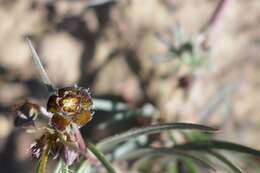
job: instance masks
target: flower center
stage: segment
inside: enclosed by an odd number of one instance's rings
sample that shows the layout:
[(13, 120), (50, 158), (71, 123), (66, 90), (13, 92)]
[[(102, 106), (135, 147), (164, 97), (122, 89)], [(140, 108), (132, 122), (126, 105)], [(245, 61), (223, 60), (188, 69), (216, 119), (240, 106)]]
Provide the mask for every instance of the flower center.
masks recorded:
[(62, 107), (64, 112), (77, 112), (79, 110), (80, 104), (80, 98), (76, 97), (65, 97), (65, 98), (61, 100), (60, 104)]

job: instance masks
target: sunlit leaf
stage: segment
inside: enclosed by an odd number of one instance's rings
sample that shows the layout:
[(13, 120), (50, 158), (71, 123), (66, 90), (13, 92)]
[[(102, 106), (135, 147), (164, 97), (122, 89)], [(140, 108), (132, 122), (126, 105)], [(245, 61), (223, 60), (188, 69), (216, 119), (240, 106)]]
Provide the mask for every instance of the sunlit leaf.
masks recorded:
[(97, 146), (102, 149), (104, 149), (108, 148), (110, 144), (114, 144), (118, 143), (135, 138), (142, 135), (147, 135), (161, 132), (167, 130), (173, 129), (184, 130), (198, 130), (210, 132), (214, 132), (218, 130), (218, 129), (213, 128), (201, 125), (196, 124), (184, 123), (168, 123), (164, 124), (152, 125), (148, 126), (139, 128), (132, 129), (126, 132), (110, 137), (107, 138), (100, 142)]
[(217, 152), (212, 151), (208, 151), (209, 155), (210, 154), (222, 162), (226, 165), (232, 170), (236, 173), (243, 173), (243, 172), (239, 167), (235, 165), (230, 161), (223, 155)]
[(80, 165), (76, 171), (76, 173), (87, 173), (91, 172), (91, 166), (88, 162), (84, 161), (80, 164)]
[(69, 169), (67, 165), (66, 166), (63, 160), (60, 160), (57, 165), (54, 171), (54, 173), (69, 173)]
[(109, 173), (116, 173), (116, 171), (112, 165), (106, 158), (103, 154), (103, 153), (98, 150), (95, 145), (94, 145), (90, 143), (89, 142), (87, 148), (88, 146), (88, 148), (96, 157), (102, 164), (106, 169), (108, 172)]
[(174, 148), (177, 149), (185, 150), (198, 151), (206, 151), (212, 149), (218, 149), (232, 151), (249, 154), (258, 157), (260, 157), (260, 151), (242, 145), (229, 142), (212, 140), (210, 141), (198, 141), (188, 142), (183, 144), (175, 145)]
[(141, 149), (138, 149), (126, 154), (120, 158), (117, 159), (128, 160), (134, 160), (141, 157), (149, 157), (158, 155), (160, 156), (164, 156), (183, 157), (191, 159), (195, 161), (199, 164), (208, 168), (215, 171), (215, 167), (214, 169), (210, 164), (203, 160), (198, 157), (195, 156), (184, 151), (178, 150), (171, 148), (145, 148)]

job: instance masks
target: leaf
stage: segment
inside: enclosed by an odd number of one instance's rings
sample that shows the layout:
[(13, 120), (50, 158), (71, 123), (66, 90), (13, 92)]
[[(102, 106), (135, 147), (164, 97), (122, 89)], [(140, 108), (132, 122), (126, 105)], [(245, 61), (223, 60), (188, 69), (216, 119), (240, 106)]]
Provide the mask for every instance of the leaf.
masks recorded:
[(216, 171), (216, 169), (210, 165), (210, 164), (203, 160), (195, 156), (184, 151), (178, 150), (171, 148), (142, 148), (144, 149), (139, 149), (132, 151), (131, 152), (131, 153), (126, 154), (120, 158), (117, 159), (128, 160), (132, 160), (136, 159), (140, 157), (149, 157), (157, 155), (166, 156), (176, 156), (188, 158), (193, 160), (197, 162), (197, 163), (210, 169)]
[(198, 151), (205, 151), (213, 149), (218, 149), (232, 151), (249, 154), (258, 157), (260, 157), (260, 151), (242, 145), (224, 141), (211, 140), (209, 141), (198, 141), (188, 142), (183, 144), (175, 145), (174, 148), (177, 149), (185, 150)]
[(57, 165), (54, 171), (54, 173), (61, 173), (62, 171), (62, 160), (60, 160)]
[(184, 159), (183, 161), (185, 165), (185, 166), (187, 169), (189, 173), (198, 173), (198, 170), (197, 165), (192, 161), (194, 160), (188, 159)]
[(36, 67), (38, 72), (40, 75), (42, 81), (46, 86), (49, 92), (51, 93), (55, 91), (55, 89), (52, 84), (43, 66), (39, 56), (38, 55), (29, 38), (27, 37), (26, 39), (28, 43), (29, 47), (31, 51), (33, 61)]
[(45, 171), (48, 159), (48, 154), (50, 149), (50, 145), (48, 142), (44, 147), (42, 152), (40, 156), (40, 158), (37, 165), (36, 172), (37, 173), (45, 173)]
[(108, 173), (116, 173), (116, 171), (113, 167), (111, 163), (107, 160), (103, 154), (103, 153), (100, 152), (96, 147), (96, 146), (90, 143), (89, 142), (87, 146), (88, 148), (96, 157), (103, 165), (106, 169), (107, 169)]
[(80, 165), (76, 171), (76, 173), (87, 173), (91, 171), (91, 165), (89, 163), (84, 160)]
[(210, 132), (214, 132), (218, 130), (218, 129), (213, 128), (201, 125), (188, 123), (167, 123), (165, 124), (152, 125), (148, 126), (139, 128), (132, 129), (126, 132), (110, 137), (107, 138), (98, 143), (97, 147), (101, 149), (106, 149), (110, 146), (109, 145), (118, 143), (135, 138), (142, 135), (149, 135), (151, 134), (163, 132), (163, 131), (172, 129), (185, 130), (198, 130)]
[(217, 152), (211, 151), (207, 151), (210, 155), (214, 156), (214, 157), (222, 162), (226, 165), (232, 170), (236, 173), (243, 173), (243, 172), (240, 168), (235, 165), (224, 156)]
[(64, 162), (61, 158), (57, 165), (54, 171), (54, 173), (69, 173), (69, 169), (67, 165), (66, 166)]

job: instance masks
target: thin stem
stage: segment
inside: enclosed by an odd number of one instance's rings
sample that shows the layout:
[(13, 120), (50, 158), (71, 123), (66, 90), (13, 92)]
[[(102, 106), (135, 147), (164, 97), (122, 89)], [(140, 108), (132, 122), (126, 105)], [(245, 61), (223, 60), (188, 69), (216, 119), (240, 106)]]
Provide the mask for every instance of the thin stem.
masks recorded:
[(45, 171), (48, 159), (48, 154), (50, 149), (50, 145), (48, 142), (44, 147), (43, 151), (42, 152), (39, 160), (38, 163), (36, 170), (36, 173), (45, 173)]
[(112, 165), (105, 157), (96, 147), (96, 146), (90, 143), (89, 142), (87, 146), (90, 151), (96, 156), (98, 160), (102, 163), (109, 173), (116, 173), (116, 172)]
[(32, 44), (32, 43), (28, 37), (26, 37), (26, 39), (28, 43), (28, 45), (31, 51), (33, 61), (36, 67), (38, 72), (40, 75), (42, 81), (46, 86), (48, 90), (50, 93), (55, 92), (55, 89), (50, 80), (43, 66), (39, 56), (38, 55), (35, 49)]

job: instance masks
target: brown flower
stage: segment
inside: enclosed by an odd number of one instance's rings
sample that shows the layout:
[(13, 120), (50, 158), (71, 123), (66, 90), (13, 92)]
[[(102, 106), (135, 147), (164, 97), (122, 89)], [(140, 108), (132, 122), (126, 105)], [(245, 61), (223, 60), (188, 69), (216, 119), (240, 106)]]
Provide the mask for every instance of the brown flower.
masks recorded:
[(54, 128), (62, 131), (65, 130), (68, 125), (72, 123), (76, 124), (79, 127), (81, 127), (91, 120), (94, 112), (94, 107), (92, 99), (88, 90), (80, 87), (65, 87), (67, 88), (62, 88), (58, 90), (55, 94), (51, 95), (48, 101), (47, 106), (47, 111), (50, 112), (54, 113), (54, 114), (51, 120), (51, 124), (52, 124)]
[(39, 113), (39, 106), (26, 100), (25, 102), (15, 107), (14, 111), (13, 113), (15, 117), (14, 121), (14, 125), (17, 127), (26, 127), (32, 125), (34, 125), (34, 121), (36, 120)]
[(30, 149), (33, 157), (35, 158), (39, 158), (43, 152), (44, 148), (48, 145), (49, 147), (47, 148), (49, 148), (46, 154), (52, 156), (53, 160), (59, 157), (63, 159), (66, 165), (71, 165), (78, 158), (80, 153), (71, 149), (62, 142), (59, 135), (62, 135), (68, 144), (69, 143), (73, 144), (75, 147), (79, 147), (78, 141), (74, 136), (76, 135), (66, 133), (62, 134), (55, 131), (47, 131), (38, 139), (37, 139), (35, 143), (31, 145)]

